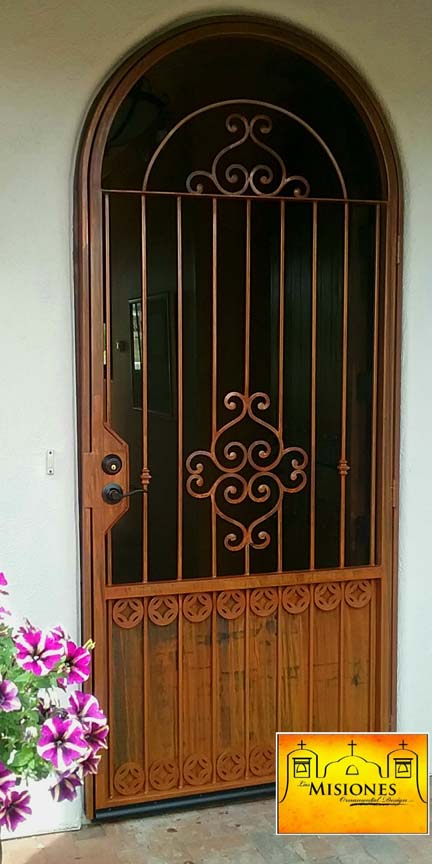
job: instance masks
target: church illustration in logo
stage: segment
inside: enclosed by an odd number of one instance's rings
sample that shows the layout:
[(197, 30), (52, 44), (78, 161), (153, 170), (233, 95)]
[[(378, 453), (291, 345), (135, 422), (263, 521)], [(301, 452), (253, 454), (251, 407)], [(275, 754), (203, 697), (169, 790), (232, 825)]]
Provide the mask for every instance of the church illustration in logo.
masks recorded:
[[(278, 741), (278, 822), (286, 825), (293, 821), (298, 826), (288, 833), (360, 833), (428, 833), (427, 750), (427, 736), (419, 735), (400, 737), (393, 734), (361, 734), (349, 737), (338, 733), (333, 735), (314, 733), (299, 738), (291, 733), (279, 733)], [(301, 809), (304, 813), (306, 824), (316, 813), (319, 823), (313, 829), (301, 831), (297, 824)], [(407, 827), (403, 827), (401, 820), (407, 822)]]

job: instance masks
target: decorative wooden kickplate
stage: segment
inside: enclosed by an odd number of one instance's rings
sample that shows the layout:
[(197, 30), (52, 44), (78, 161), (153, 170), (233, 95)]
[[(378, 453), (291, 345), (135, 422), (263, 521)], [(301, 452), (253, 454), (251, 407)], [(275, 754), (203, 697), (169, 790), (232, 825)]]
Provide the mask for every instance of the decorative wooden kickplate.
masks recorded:
[(365, 730), (374, 722), (375, 607), (379, 580), (372, 578), (262, 587), (218, 590), (217, 579), (209, 583), (213, 590), (191, 592), (191, 585), (175, 585), (176, 593), (144, 597), (131, 597), (110, 601), (110, 624), (113, 654), (109, 672), (111, 700), (111, 748), (109, 754), (109, 800), (118, 804), (270, 782), (275, 780), (275, 732), (279, 727), (305, 728), (317, 725), (329, 729), (358, 724)]

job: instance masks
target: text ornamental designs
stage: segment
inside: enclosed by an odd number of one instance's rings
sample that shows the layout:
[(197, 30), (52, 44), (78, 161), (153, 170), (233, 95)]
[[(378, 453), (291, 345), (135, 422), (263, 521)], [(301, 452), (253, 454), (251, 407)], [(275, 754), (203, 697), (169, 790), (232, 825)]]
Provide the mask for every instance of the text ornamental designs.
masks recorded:
[[(249, 396), (234, 391), (225, 395), (224, 404), (229, 411), (236, 412), (235, 418), (220, 428), (213, 440), (210, 450), (196, 450), (186, 458), (187, 479), (186, 486), (188, 493), (195, 498), (210, 498), (213, 517), (217, 516), (232, 528), (224, 537), (224, 547), (230, 551), (268, 548), (272, 538), (268, 522), (274, 514), (281, 516), (284, 495), (301, 492), (307, 482), (306, 468), (309, 460), (305, 450), (297, 446), (284, 447), (281, 433), (261, 416), (270, 406), (270, 396), (260, 391)], [(241, 434), (243, 421), (251, 429), (251, 420), (256, 430), (267, 438), (257, 438), (247, 445), (239, 440), (230, 440), (233, 428), (238, 426)], [(246, 502), (256, 506), (260, 513), (247, 524), (243, 524), (234, 514), (235, 506)]]

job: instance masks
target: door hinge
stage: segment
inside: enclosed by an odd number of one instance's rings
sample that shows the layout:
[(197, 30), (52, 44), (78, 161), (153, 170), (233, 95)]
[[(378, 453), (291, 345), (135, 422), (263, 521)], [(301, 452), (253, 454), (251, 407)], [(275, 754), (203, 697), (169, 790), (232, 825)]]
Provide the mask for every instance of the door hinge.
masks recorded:
[(397, 235), (396, 248), (396, 262), (399, 266), (401, 262), (401, 235), (399, 234)]

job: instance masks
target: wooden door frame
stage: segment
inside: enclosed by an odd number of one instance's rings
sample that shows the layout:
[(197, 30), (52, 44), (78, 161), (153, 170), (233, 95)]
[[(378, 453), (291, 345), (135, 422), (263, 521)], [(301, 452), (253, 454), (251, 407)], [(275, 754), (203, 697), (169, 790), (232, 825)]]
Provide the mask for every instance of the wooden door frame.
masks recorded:
[[(91, 544), (92, 521), (101, 519), (102, 509), (93, 506), (106, 479), (100, 469), (100, 452), (110, 452), (114, 437), (103, 427), (103, 393), (101, 387), (100, 359), (103, 350), (102, 335), (91, 331), (92, 311), (101, 301), (102, 244), (101, 240), (102, 222), (101, 169), (104, 150), (110, 127), (120, 103), (139, 78), (155, 63), (184, 46), (195, 44), (206, 38), (230, 36), (257, 38), (282, 45), (311, 62), (326, 73), (347, 96), (362, 118), (376, 152), (388, 201), (388, 216), (385, 253), (386, 287), (383, 320), (381, 438), (385, 440), (382, 487), (379, 491), (383, 532), (381, 545), (391, 579), (384, 580), (382, 622), (379, 651), (382, 701), (380, 712), (382, 730), (394, 730), (396, 723), (397, 594), (401, 319), (401, 237), (403, 200), (401, 167), (393, 135), (384, 110), (363, 77), (334, 49), (304, 30), (282, 22), (259, 16), (228, 15), (183, 23), (167, 31), (159, 32), (120, 64), (100, 91), (89, 111), (81, 139), (75, 177), (74, 234), (77, 391), (79, 444), (80, 521), (83, 635), (85, 639), (96, 635), (100, 593), (94, 583)], [(86, 813), (92, 819), (95, 811), (93, 782), (89, 781), (86, 787)], [(116, 510), (119, 519), (128, 505), (120, 505)], [(99, 418), (92, 430), (92, 416)], [(83, 472), (86, 476), (86, 489), (82, 483)]]

